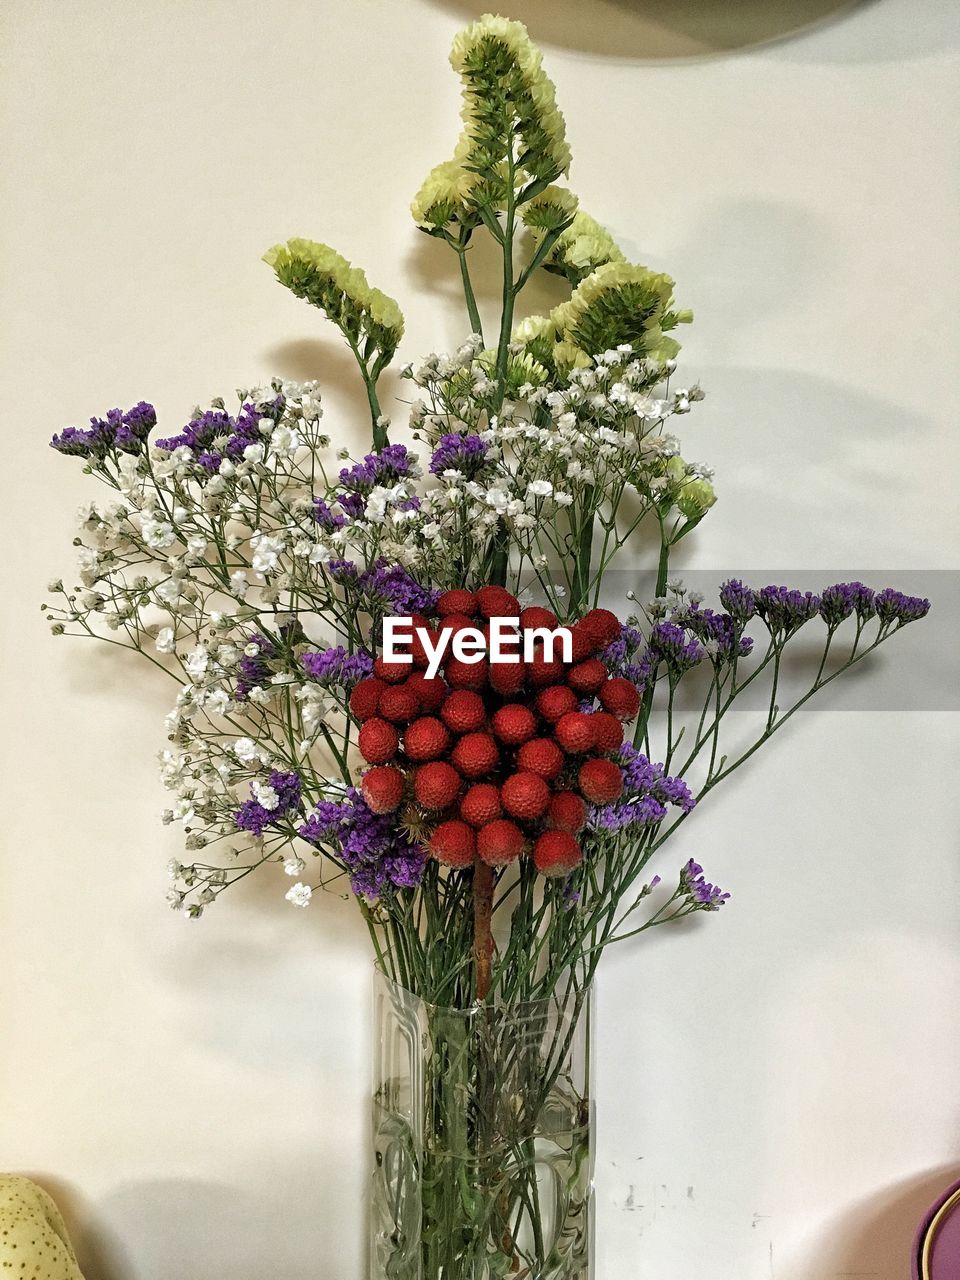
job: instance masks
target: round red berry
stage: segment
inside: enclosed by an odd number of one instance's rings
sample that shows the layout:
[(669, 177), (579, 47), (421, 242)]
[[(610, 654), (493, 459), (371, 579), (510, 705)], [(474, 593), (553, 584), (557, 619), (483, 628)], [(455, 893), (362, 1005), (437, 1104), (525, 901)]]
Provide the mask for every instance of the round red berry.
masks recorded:
[(421, 710), (427, 713), (434, 714), (439, 710), (448, 694), (448, 688), (445, 682), (438, 677), (428, 678), (423, 671), (414, 671), (405, 685), (417, 696)]
[(379, 701), (378, 714), (383, 718), (397, 724), (407, 723), (416, 717), (420, 708), (419, 700), (414, 690), (404, 685), (389, 685), (385, 687)]
[(554, 613), (545, 608), (537, 606), (530, 606), (522, 610), (519, 616), (520, 626), (524, 629), (543, 628), (556, 629), (558, 621)]
[(491, 727), (495, 737), (505, 744), (511, 746), (518, 746), (532, 738), (536, 730), (537, 722), (535, 715), (523, 704), (507, 704), (499, 709), (492, 718)]
[(593, 759), (585, 762), (580, 768), (578, 774), (578, 785), (583, 795), (594, 804), (609, 804), (617, 800), (622, 793), (624, 785), (622, 771), (614, 762), (604, 759)]
[(516, 761), (519, 769), (536, 774), (548, 781), (555, 779), (561, 771), (565, 757), (559, 746), (552, 739), (540, 738), (525, 743), (517, 753)]
[(436, 605), (436, 612), (442, 619), (457, 614), (465, 615), (468, 619), (477, 615), (477, 599), (474, 593), (464, 589), (452, 589), (441, 594)]
[(573, 666), (570, 670), (567, 677), (570, 686), (579, 696), (590, 697), (596, 694), (608, 678), (608, 672), (603, 662), (596, 658), (590, 658)]
[(532, 772), (519, 772), (506, 779), (501, 789), (501, 797), (504, 810), (513, 817), (529, 821), (540, 817), (546, 811), (550, 797), (550, 790), (543, 778)]
[(449, 729), (457, 735), (478, 730), (484, 725), (486, 718), (486, 711), (482, 698), (475, 692), (463, 689), (458, 689), (451, 692), (445, 700), (440, 710), (441, 717)]
[(460, 631), (467, 629), (476, 629), (475, 621), (465, 614), (453, 613), (441, 619), (438, 628), (438, 634), (448, 634), (451, 638), (449, 643), (452, 643), (452, 637)]
[(622, 630), (620, 621), (614, 613), (609, 610), (599, 608), (589, 611), (580, 621), (580, 625), (590, 634), (594, 641), (597, 649), (605, 648), (620, 636)]
[(463, 776), (469, 778), (480, 778), (492, 772), (499, 760), (499, 754), (495, 740), (487, 733), (476, 732), (467, 734), (458, 741), (451, 755), (451, 761)]
[(522, 690), (526, 676), (526, 670), (524, 665), (521, 661), (513, 662), (491, 661), (489, 665), (488, 678), (490, 686), (497, 692), (505, 696), (514, 696)]
[(516, 860), (522, 852), (524, 844), (523, 833), (516, 824), (506, 819), (498, 819), (481, 827), (477, 835), (476, 847), (478, 856), (487, 864), (493, 866), (502, 866)]
[[(430, 658), (425, 641), (418, 630), (413, 635), (410, 646), (413, 665), (416, 669), (424, 670), (428, 667)], [(438, 632), (425, 624), (423, 628), (431, 647), (431, 652), (436, 648)]]
[(579, 844), (570, 833), (560, 830), (554, 830), (543, 833), (537, 840), (533, 849), (533, 861), (538, 872), (548, 877), (569, 875), (582, 861), (582, 852)]
[(595, 741), (595, 731), (590, 714), (580, 712), (571, 712), (562, 716), (557, 723), (554, 730), (557, 743), (569, 754), (582, 755), (593, 749)]
[(460, 869), (472, 865), (476, 848), (476, 838), (473, 829), (461, 820), (453, 819), (440, 823), (430, 837), (428, 843), (429, 852), (438, 861), (447, 866)]
[(399, 743), (398, 735), (394, 726), (386, 720), (372, 717), (361, 726), (358, 736), (358, 744), (361, 754), (369, 764), (386, 764), (396, 755)]
[(376, 715), (381, 694), (386, 687), (382, 681), (373, 677), (369, 677), (359, 681), (350, 694), (349, 704), (351, 712), (358, 721), (363, 721), (371, 718)]
[(587, 810), (583, 799), (573, 791), (562, 791), (554, 794), (550, 801), (547, 815), (549, 824), (552, 828), (575, 835), (585, 826), (587, 818)]
[(640, 695), (635, 685), (623, 677), (614, 677), (603, 684), (599, 692), (599, 698), (602, 708), (625, 722), (634, 719), (640, 708)]
[(544, 720), (551, 724), (555, 724), (563, 715), (577, 710), (578, 700), (572, 689), (564, 685), (553, 685), (542, 690), (537, 696), (535, 703), (537, 711)]
[(487, 683), (489, 663), (483, 658), (476, 662), (468, 663), (456, 658), (449, 658), (445, 665), (444, 671), (447, 682), (452, 689), (466, 689), (476, 691), (483, 689)]
[(414, 795), (418, 804), (426, 810), (442, 810), (451, 805), (459, 793), (461, 785), (461, 778), (454, 768), (446, 762), (434, 761), (420, 766), (416, 771), (414, 777)]
[(389, 662), (382, 657), (378, 657), (374, 662), (373, 675), (388, 684), (397, 684), (403, 682), (411, 673), (413, 669), (412, 665), (409, 661), (405, 662), (393, 661)]
[(558, 659), (547, 659), (540, 650), (527, 665), (527, 679), (533, 687), (540, 688), (557, 683), (564, 678), (564, 664)]
[(483, 586), (475, 593), (479, 614), (488, 619), (495, 617), (518, 617), (520, 613), (520, 607), (518, 599), (503, 587), (494, 585)]
[(421, 762), (436, 759), (445, 754), (450, 745), (451, 739), (446, 727), (440, 720), (434, 717), (421, 717), (409, 725), (404, 734), (403, 744), (406, 755), (413, 761)]
[(375, 766), (364, 774), (361, 784), (362, 795), (369, 809), (376, 814), (387, 814), (395, 811), (402, 801), (404, 788), (404, 777), (400, 770), (393, 766)]
[(470, 786), (461, 800), (459, 809), (461, 817), (474, 827), (481, 827), (499, 818), (502, 812), (499, 790), (495, 785), (488, 783), (477, 783)]
[(624, 741), (624, 732), (622, 723), (613, 715), (605, 711), (598, 711), (591, 714), (595, 732), (595, 750), (602, 754), (617, 750)]
[(570, 627), (571, 641), (571, 662), (578, 663), (584, 661), (596, 652), (597, 647), (590, 633), (579, 622)]

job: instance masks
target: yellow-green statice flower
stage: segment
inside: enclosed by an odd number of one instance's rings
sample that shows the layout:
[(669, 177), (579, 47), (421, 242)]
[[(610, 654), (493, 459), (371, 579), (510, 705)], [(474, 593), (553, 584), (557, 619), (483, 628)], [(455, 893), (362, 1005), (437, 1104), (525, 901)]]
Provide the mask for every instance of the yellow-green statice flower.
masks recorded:
[(368, 344), (379, 353), (378, 360), (382, 368), (392, 357), (404, 333), (404, 320), (399, 307), (394, 299), (370, 285), (363, 270), (350, 264), (343, 256), (327, 245), (300, 238), (272, 247), (264, 256), (264, 261), (273, 268), (279, 281), (298, 297), (321, 309), (344, 334), (353, 347)]
[(678, 455), (666, 459), (664, 465), (664, 475), (668, 482), (667, 494), (675, 507), (687, 520), (698, 522), (716, 502), (716, 495), (705, 468), (689, 464)]
[(546, 233), (560, 231), (574, 219), (578, 208), (578, 197), (569, 189), (550, 185), (529, 200), (521, 209), (521, 218), (525, 225), (534, 232), (538, 243)]
[(575, 287), (599, 267), (612, 263), (624, 263), (626, 259), (610, 234), (603, 226), (583, 210), (577, 210), (568, 227), (561, 233), (542, 264), (546, 270), (564, 276)]
[(411, 211), (417, 225), (435, 236), (456, 223), (469, 229), (505, 208), (509, 197), (520, 203), (533, 197), (568, 171), (571, 158), (562, 115), (557, 106), (554, 86), (542, 69), (542, 58), (522, 23), (487, 14), (457, 35), (449, 60), (463, 82), (462, 131), (453, 157), (432, 169), (412, 202)]
[(461, 140), (452, 159), (440, 163), (430, 171), (410, 206), (413, 219), (419, 227), (429, 233), (436, 234), (450, 223), (458, 223), (468, 227), (479, 223), (479, 215), (471, 202), (471, 194), (478, 184), (478, 175), (465, 167), (468, 146)]
[(610, 262), (590, 274), (574, 291), (569, 301), (555, 308), (551, 315), (561, 342), (572, 343), (592, 356), (627, 344), (636, 353), (661, 362), (673, 358), (679, 350), (679, 343), (666, 336), (667, 331), (692, 319), (692, 312), (673, 310), (674, 282), (670, 276), (624, 262)]

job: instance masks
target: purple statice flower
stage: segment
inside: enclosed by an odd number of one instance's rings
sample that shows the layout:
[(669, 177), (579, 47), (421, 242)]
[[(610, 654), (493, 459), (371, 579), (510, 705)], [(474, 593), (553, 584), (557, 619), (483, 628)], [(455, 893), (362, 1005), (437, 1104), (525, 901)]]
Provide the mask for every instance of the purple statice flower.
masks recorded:
[(643, 646), (643, 635), (638, 629), (628, 624), (623, 624), (619, 636), (614, 640), (598, 655), (607, 667), (611, 675), (620, 676), (639, 684), (643, 677), (639, 664), (631, 660)]
[(359, 520), (363, 518), (366, 508), (366, 494), (357, 492), (340, 494), (337, 499), (340, 506), (350, 520)]
[(399, 480), (417, 475), (416, 459), (402, 444), (384, 446), (379, 452), (366, 455), (362, 462), (341, 470), (339, 476), (340, 485), (351, 494), (366, 495), (377, 485), (395, 485)]
[(369, 654), (361, 653), (349, 654), (342, 645), (321, 651), (304, 653), (300, 660), (304, 670), (311, 679), (322, 684), (335, 685), (350, 688), (359, 680), (370, 675), (373, 668), (373, 659)]
[(772, 634), (782, 639), (792, 635), (809, 620), (817, 615), (820, 609), (821, 597), (811, 592), (803, 592), (783, 586), (770, 585), (761, 589), (756, 593), (756, 611), (765, 622)]
[(331, 533), (344, 526), (347, 518), (341, 514), (334, 513), (328, 503), (320, 497), (314, 497), (313, 502), (312, 517), (325, 533)]
[(611, 805), (590, 807), (589, 823), (602, 831), (616, 832), (628, 827), (660, 823), (668, 815), (668, 806), (673, 805), (687, 815), (695, 805), (695, 799), (683, 779), (666, 775), (662, 764), (654, 764), (642, 753), (625, 742), (615, 758), (623, 773), (624, 789), (622, 799)]
[(731, 613), (719, 613), (709, 608), (701, 608), (699, 604), (694, 604), (673, 614), (675, 621), (681, 622), (688, 630), (702, 642), (707, 653), (716, 663), (729, 662), (735, 658), (749, 655), (753, 647), (753, 639), (743, 635), (743, 625)]
[(269, 776), (266, 791), (269, 795), (269, 803), (264, 788), (256, 782), (252, 784), (252, 796), (234, 813), (234, 820), (238, 829), (247, 831), (261, 837), (268, 826), (279, 825), (280, 820), (301, 809), (301, 779), (296, 772), (273, 771)]
[(109, 410), (104, 419), (92, 418), (89, 429), (68, 428), (51, 439), (51, 447), (64, 454), (87, 457), (102, 460), (112, 447), (135, 456), (143, 451), (149, 433), (156, 424), (156, 412), (151, 404), (140, 402), (127, 412), (116, 408)]
[(91, 456), (94, 450), (94, 437), (92, 431), (71, 426), (63, 429), (61, 433), (55, 434), (50, 441), (50, 447), (66, 455), (87, 457)]
[(389, 611), (399, 616), (409, 616), (413, 614), (426, 612), (432, 609), (440, 593), (423, 586), (418, 582), (400, 565), (379, 559), (371, 568), (361, 573), (356, 583), (363, 594), (377, 611)]
[(741, 626), (755, 616), (756, 610), (756, 599), (754, 591), (743, 584), (740, 580), (732, 579), (721, 584), (719, 595), (722, 606)]
[(224, 449), (225, 455), (234, 460), (242, 459), (245, 449), (249, 446), (262, 443), (259, 424), (261, 413), (248, 403), (244, 403), (233, 424), (233, 429), (228, 437)]
[(205, 469), (212, 472), (218, 469), (221, 459), (221, 453), (213, 449), (215, 443), (229, 437), (235, 426), (235, 420), (224, 410), (210, 409), (189, 421), (178, 435), (156, 441), (156, 447), (171, 452), (181, 447), (188, 447)]
[(831, 628), (835, 627), (855, 612), (859, 621), (864, 622), (876, 614), (876, 593), (860, 581), (840, 583), (825, 588), (821, 595), (820, 615)]
[(647, 644), (638, 667), (638, 684), (649, 685), (653, 683), (660, 665), (664, 664), (669, 681), (675, 681), (705, 658), (707, 652), (695, 637), (690, 637), (684, 627), (670, 621), (662, 621), (655, 624), (651, 631)]
[(118, 448), (125, 452), (137, 454), (141, 451), (152, 429), (156, 426), (157, 416), (154, 407), (145, 401), (141, 401), (131, 409), (122, 414), (119, 422), (116, 427), (116, 443)]
[(486, 464), (489, 447), (478, 435), (472, 434), (450, 433), (442, 435), (432, 455), (429, 469), (431, 473), (438, 476), (448, 470), (455, 470), (462, 473), (468, 479), (474, 479), (483, 469)]
[(256, 647), (257, 652), (253, 654), (244, 653), (238, 664), (238, 679), (234, 696), (239, 701), (245, 701), (252, 689), (265, 686), (270, 681), (273, 671), (268, 662), (277, 656), (276, 648), (272, 641), (262, 634), (254, 633), (246, 637), (246, 647)]
[(721, 891), (719, 887), (706, 881), (702, 866), (691, 858), (681, 871), (678, 893), (686, 897), (693, 910), (716, 911), (731, 897), (729, 893)]
[(889, 624), (895, 622), (902, 625), (926, 616), (930, 608), (930, 600), (923, 598), (907, 596), (892, 588), (886, 588), (877, 594), (874, 601), (876, 614), (882, 624)]
[(354, 586), (359, 579), (359, 571), (355, 563), (342, 558), (328, 561), (326, 566), (327, 572), (332, 580), (344, 586)]
[(342, 802), (322, 802), (299, 829), (300, 836), (310, 844), (332, 844), (349, 871), (352, 890), (358, 896), (373, 901), (394, 888), (414, 888), (420, 883), (426, 860), (426, 852), (423, 846), (408, 839), (398, 824), (395, 815), (376, 815), (369, 808), (358, 790), (349, 787)]

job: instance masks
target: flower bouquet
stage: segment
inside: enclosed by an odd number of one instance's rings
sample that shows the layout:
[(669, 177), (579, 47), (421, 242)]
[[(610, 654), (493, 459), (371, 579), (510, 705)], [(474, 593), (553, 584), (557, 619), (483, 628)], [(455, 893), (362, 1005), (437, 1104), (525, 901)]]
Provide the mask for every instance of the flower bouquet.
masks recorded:
[[(463, 288), (468, 336), (459, 350), (403, 368), (412, 396), (404, 442), (392, 442), (378, 387), (404, 336), (401, 309), (329, 246), (296, 238), (265, 254), (279, 282), (337, 326), (356, 362), (370, 408), (371, 451), (357, 461), (330, 446), (317, 385), (278, 381), (196, 409), (181, 431), (161, 432), (146, 402), (53, 437), (113, 492), (81, 513), (80, 584), (44, 606), (55, 632), (97, 637), (137, 652), (178, 684), (160, 767), (174, 799), (163, 820), (184, 824), (187, 860), (172, 864), (171, 905), (197, 918), (228, 888), (260, 868), (278, 876), (293, 907), (348, 886), (370, 935), (378, 978), (370, 1276), (407, 1280), (574, 1280), (591, 1274), (592, 1118), (590, 1035), (593, 978), (606, 947), (723, 905), (728, 896), (690, 859), (666, 883), (651, 863), (692, 812), (819, 691), (929, 609), (926, 601), (848, 581), (816, 593), (726, 580), (711, 605), (669, 576), (672, 550), (698, 527), (716, 500), (708, 469), (683, 459), (673, 424), (703, 399), (699, 387), (675, 388), (678, 327), (690, 321), (668, 276), (631, 263), (563, 182), (571, 160), (553, 88), (522, 25), (488, 15), (458, 35), (450, 58), (463, 83), (463, 130), (452, 157), (429, 173), (411, 205), (416, 226), (453, 252)], [(474, 294), (472, 249), (489, 236), (502, 257), (502, 306), (492, 329)], [(610, 595), (610, 570), (624, 551), (651, 551), (656, 585), (630, 599), (628, 618)], [(523, 288), (543, 271), (554, 276), (559, 302), (548, 314), (522, 315)], [(753, 710), (731, 735), (728, 712), (747, 703)]]

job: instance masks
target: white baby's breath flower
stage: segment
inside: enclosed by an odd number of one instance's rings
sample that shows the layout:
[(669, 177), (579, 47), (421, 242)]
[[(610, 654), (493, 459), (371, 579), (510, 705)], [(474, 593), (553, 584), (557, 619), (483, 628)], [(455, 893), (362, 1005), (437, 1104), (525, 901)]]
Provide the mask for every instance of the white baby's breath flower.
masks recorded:
[(292, 877), (301, 875), (306, 866), (305, 862), (299, 855), (293, 855), (285, 859), (283, 866), (285, 874)]
[(172, 576), (157, 584), (154, 592), (159, 602), (168, 607), (175, 605), (179, 602), (183, 594), (181, 581)]
[(272, 786), (259, 780), (253, 780), (252, 789), (254, 799), (265, 809), (272, 812), (278, 808), (280, 800), (279, 794)]
[(253, 549), (252, 564), (253, 569), (260, 577), (265, 577), (275, 572), (279, 566), (279, 558), (284, 549), (285, 545), (283, 538), (267, 535), (257, 530), (251, 538), (251, 545)]
[(192, 820), (195, 815), (192, 801), (188, 798), (182, 798), (173, 805), (171, 812), (173, 820), (186, 823)]
[(157, 652), (164, 654), (170, 654), (174, 652), (175, 648), (175, 633), (172, 627), (167, 626), (160, 629), (157, 634), (155, 645)]
[(258, 758), (258, 750), (257, 745), (250, 737), (240, 737), (233, 743), (232, 750), (235, 756), (244, 764), (250, 764)]
[(229, 590), (232, 595), (242, 598), (245, 594), (248, 588), (248, 581), (246, 572), (239, 570), (231, 573), (229, 580)]
[(175, 540), (175, 534), (172, 526), (169, 522), (148, 518), (144, 518), (141, 525), (142, 537), (146, 545), (152, 549), (159, 550), (164, 549), (172, 545)]
[(203, 646), (197, 646), (190, 652), (185, 661), (185, 669), (194, 681), (200, 681), (206, 672), (209, 662), (209, 654)]
[(230, 698), (224, 689), (216, 689), (207, 692), (204, 702), (204, 708), (208, 713), (216, 715), (224, 715), (228, 711), (230, 704)]
[(285, 899), (290, 902), (295, 906), (303, 908), (308, 906), (312, 897), (312, 889), (308, 886), (298, 881), (285, 895)]

